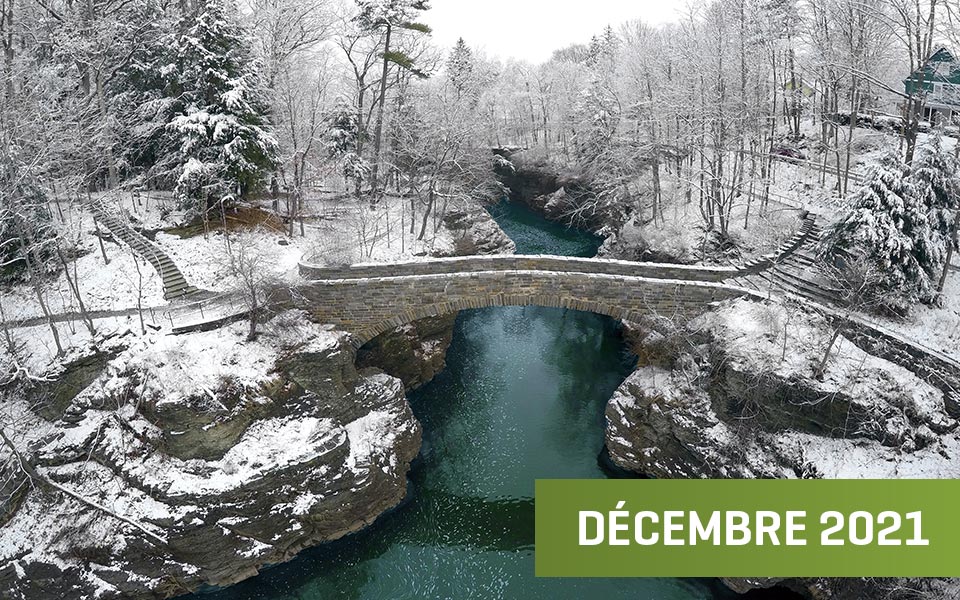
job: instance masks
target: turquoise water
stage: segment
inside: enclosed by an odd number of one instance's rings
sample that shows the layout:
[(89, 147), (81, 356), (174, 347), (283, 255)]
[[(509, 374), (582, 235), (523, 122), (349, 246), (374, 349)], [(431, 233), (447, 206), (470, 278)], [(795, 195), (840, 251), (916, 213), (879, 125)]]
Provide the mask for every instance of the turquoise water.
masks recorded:
[[(556, 580), (534, 578), (534, 479), (539, 478), (605, 478), (598, 459), (603, 447), (603, 413), (606, 401), (630, 371), (634, 360), (626, 351), (615, 320), (589, 313), (532, 307), (506, 307), (463, 312), (458, 319), (445, 370), (435, 380), (410, 396), (412, 405), (425, 430), (422, 454), (411, 473), (411, 500), (368, 529), (347, 539), (305, 552), (298, 559), (203, 600), (271, 600), (465, 598), (687, 600), (730, 597), (716, 581), (661, 579), (608, 580), (604, 579)], [(517, 245), (518, 253), (593, 256), (600, 244), (599, 238), (552, 224), (518, 205), (503, 203), (491, 209), (494, 216)]]

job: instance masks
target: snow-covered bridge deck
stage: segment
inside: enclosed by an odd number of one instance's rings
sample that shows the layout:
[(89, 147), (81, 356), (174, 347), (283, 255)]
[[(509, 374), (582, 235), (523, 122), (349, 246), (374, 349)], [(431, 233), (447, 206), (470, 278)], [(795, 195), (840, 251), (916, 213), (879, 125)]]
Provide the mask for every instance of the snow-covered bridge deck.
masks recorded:
[(692, 316), (704, 311), (712, 302), (742, 296), (755, 296), (756, 292), (723, 283), (741, 272), (737, 268), (689, 267), (675, 265), (549, 256), (477, 256), (406, 263), (329, 267), (301, 264), (301, 274), (311, 282), (297, 290), (307, 309), (318, 322), (331, 323), (353, 334), (358, 345), (394, 328), (418, 319), (484, 307), (534, 305), (588, 311), (628, 320), (652, 313), (668, 316)]

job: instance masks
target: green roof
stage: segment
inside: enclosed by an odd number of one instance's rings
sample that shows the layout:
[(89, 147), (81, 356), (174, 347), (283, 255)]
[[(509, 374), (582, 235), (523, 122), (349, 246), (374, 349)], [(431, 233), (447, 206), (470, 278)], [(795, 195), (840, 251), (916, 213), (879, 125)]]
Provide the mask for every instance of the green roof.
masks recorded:
[(945, 48), (941, 47), (928, 59), (923, 67), (910, 75), (904, 82), (907, 94), (911, 94), (922, 77), (922, 88), (928, 91), (933, 91), (933, 84), (938, 83), (960, 84), (960, 64), (951, 52)]

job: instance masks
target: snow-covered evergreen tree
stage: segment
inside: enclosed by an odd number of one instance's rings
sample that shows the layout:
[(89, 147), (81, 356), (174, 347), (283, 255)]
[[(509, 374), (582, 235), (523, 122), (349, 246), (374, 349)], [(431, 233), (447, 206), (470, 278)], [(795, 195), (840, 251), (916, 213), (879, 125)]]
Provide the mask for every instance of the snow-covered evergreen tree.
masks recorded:
[(928, 209), (932, 227), (946, 250), (940, 277), (937, 281), (937, 291), (941, 292), (945, 283), (953, 253), (960, 249), (960, 237), (957, 232), (960, 227), (960, 164), (954, 154), (944, 151), (940, 136), (935, 134), (928, 146), (922, 147), (914, 161), (911, 177), (921, 201)]
[(463, 38), (459, 38), (447, 61), (447, 75), (450, 82), (455, 91), (457, 98), (462, 98), (468, 91), (472, 83), (473, 78), (474, 62), (473, 52), (466, 44)]
[(175, 114), (166, 127), (175, 154), (172, 173), (176, 176), (176, 187), (179, 197), (193, 208), (205, 210), (218, 202), (229, 201), (260, 184), (265, 172), (274, 167), (277, 145), (270, 132), (266, 117), (268, 106), (245, 39), (232, 8), (220, 0), (208, 0), (194, 17), (183, 19), (174, 48), (174, 60), (167, 68), (167, 95), (177, 99)]
[(179, 100), (168, 89), (169, 78), (175, 72), (172, 51), (176, 38), (176, 28), (179, 20), (165, 15), (159, 8), (153, 7), (145, 13), (143, 41), (130, 56), (127, 67), (107, 85), (112, 97), (112, 104), (119, 123), (117, 132), (120, 162), (130, 184), (162, 187), (172, 187), (180, 173), (170, 173), (177, 170), (176, 157), (170, 155), (171, 141), (167, 126), (181, 107)]
[(419, 12), (429, 9), (429, 0), (355, 0), (360, 12), (357, 18), (361, 25), (367, 28), (377, 28), (389, 25), (399, 27), (413, 23)]
[(324, 134), (324, 142), (328, 157), (341, 165), (343, 176), (348, 180), (359, 182), (364, 179), (369, 168), (359, 153), (359, 144), (361, 132), (356, 108), (341, 97), (326, 118), (326, 130)]
[(603, 65), (608, 64), (613, 61), (620, 45), (620, 40), (612, 27), (608, 25), (600, 36), (594, 35), (591, 39), (588, 50), (589, 56), (589, 63), (592, 65)]
[[(872, 292), (878, 297), (885, 296), (886, 300), (920, 301), (929, 302), (935, 297), (935, 283), (943, 264), (943, 247), (933, 226), (926, 206), (907, 166), (903, 164), (895, 154), (888, 154), (868, 174), (863, 187), (851, 197), (852, 206), (843, 217), (828, 233), (825, 246), (825, 253), (842, 262), (845, 252), (860, 257), (872, 264), (879, 278)], [(896, 302), (886, 302), (889, 306), (898, 307)]]

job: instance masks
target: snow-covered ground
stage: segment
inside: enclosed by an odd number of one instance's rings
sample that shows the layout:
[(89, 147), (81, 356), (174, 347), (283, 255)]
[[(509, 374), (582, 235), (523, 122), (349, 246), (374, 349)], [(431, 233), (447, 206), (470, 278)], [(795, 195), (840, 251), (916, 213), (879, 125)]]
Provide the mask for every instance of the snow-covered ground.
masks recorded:
[[(671, 182), (664, 184), (664, 224), (651, 223), (640, 225), (635, 222), (627, 223), (618, 234), (627, 241), (641, 239), (658, 251), (686, 262), (693, 262), (700, 253), (703, 236), (703, 220), (696, 197), (687, 203), (682, 185)], [(796, 233), (801, 225), (800, 200), (791, 196), (789, 204), (773, 198), (765, 209), (761, 210), (758, 201), (754, 200), (748, 205), (744, 197), (735, 204), (730, 215), (729, 235), (738, 247), (739, 256), (729, 257), (731, 261), (742, 262), (775, 252), (780, 245)]]
[[(333, 264), (411, 260), (437, 253), (449, 252), (453, 246), (452, 234), (440, 223), (430, 220), (423, 240), (417, 240), (421, 222), (416, 222), (415, 233), (410, 233), (409, 201), (395, 196), (388, 196), (376, 206), (350, 198), (311, 198), (306, 201), (303, 236), (297, 223), (291, 236), (277, 228), (280, 219), (274, 219), (274, 226), (232, 229), (229, 243), (250, 248), (274, 278), (295, 281), (298, 261), (304, 259)], [(104, 241), (107, 263), (103, 258), (92, 217), (75, 204), (66, 202), (61, 205), (66, 220), (56, 225), (82, 256), (70, 265), (70, 275), (78, 280), (85, 307), (91, 311), (114, 311), (137, 307), (138, 297), (144, 307), (166, 306), (161, 280), (149, 263), (136, 257), (126, 245)], [(212, 232), (185, 237), (160, 231), (155, 234), (155, 243), (171, 257), (190, 283), (202, 289), (225, 293), (239, 284), (230, 271), (226, 236), (214, 224)], [(172, 210), (174, 201), (162, 195), (142, 196), (140, 206), (128, 193), (103, 198), (110, 209), (127, 215), (133, 225), (150, 231), (181, 226), (183, 214)], [(5, 288), (0, 298), (7, 321), (43, 316), (32, 286), (21, 284)], [(77, 312), (78, 306), (63, 270), (48, 284), (47, 301), (52, 314)], [(260, 204), (269, 209), (269, 201)]]
[[(904, 320), (887, 319), (873, 315), (860, 315), (865, 319), (875, 322), (909, 340), (938, 351), (960, 361), (960, 271), (953, 270), (949, 275), (940, 306), (915, 305)], [(775, 198), (801, 206), (818, 214), (820, 225), (826, 225), (838, 217), (847, 201), (836, 195), (837, 176), (829, 172), (824, 176), (811, 163), (822, 163), (822, 156), (810, 153), (807, 165), (778, 160), (771, 189)], [(858, 128), (854, 136), (851, 158), (851, 173), (863, 175), (887, 153), (899, 150), (899, 138), (888, 133)], [(959, 140), (942, 136), (941, 143), (945, 151), (953, 151)], [(920, 133), (916, 144), (921, 148), (931, 143), (932, 134)], [(805, 133), (809, 136), (820, 133), (805, 122)], [(828, 156), (828, 167), (835, 166), (835, 156)], [(851, 194), (856, 188), (857, 183), (851, 179), (849, 190)], [(803, 150), (809, 153), (809, 148)]]
[(914, 306), (904, 320), (882, 319), (885, 327), (906, 338), (938, 351), (960, 362), (960, 270), (951, 270), (945, 285), (941, 306)]
[(901, 366), (868, 354), (842, 336), (834, 344), (821, 381), (812, 376), (828, 345), (832, 329), (821, 317), (807, 313), (800, 307), (738, 301), (726, 305), (716, 313), (706, 317), (704, 322), (725, 340), (732, 353), (726, 360), (734, 367), (750, 373), (775, 373), (785, 381), (801, 382), (820, 394), (822, 402), (828, 405), (839, 395), (856, 400), (860, 410), (884, 416), (876, 425), (885, 428), (888, 439), (898, 439), (908, 430), (915, 439), (922, 438), (928, 447), (908, 448), (857, 435), (825, 436), (799, 431), (779, 432), (774, 443), (785, 456), (800, 450), (808, 464), (815, 465), (818, 475), (825, 478), (916, 478), (957, 477), (960, 472), (955, 460), (960, 451), (960, 438), (955, 431), (936, 436), (930, 429), (942, 432), (952, 430), (956, 425), (945, 412), (943, 393)]
[[(350, 198), (313, 198), (306, 201), (303, 235), (297, 222), (292, 236), (276, 217), (270, 226), (231, 228), (228, 239), (235, 249), (241, 247), (258, 262), (263, 279), (294, 284), (299, 281), (298, 263), (303, 260), (332, 264), (422, 259), (433, 254), (449, 254), (453, 248), (453, 235), (439, 222), (429, 221), (423, 240), (418, 240), (420, 221), (410, 234), (409, 200), (389, 195), (376, 206)], [(65, 236), (77, 248), (78, 260), (71, 262), (69, 274), (78, 284), (87, 311), (125, 311), (144, 306), (146, 322), (168, 332), (172, 324), (165, 316), (167, 310), (180, 307), (163, 299), (162, 280), (150, 264), (135, 255), (128, 246), (104, 240), (107, 262), (103, 258), (93, 219), (75, 203), (64, 202), (53, 212)], [(216, 229), (188, 237), (157, 231), (154, 242), (173, 259), (191, 285), (220, 294), (235, 291), (242, 286), (230, 267), (227, 236)], [(128, 193), (101, 198), (116, 213), (128, 215), (132, 224), (150, 231), (160, 228), (177, 228), (183, 225), (183, 214), (173, 210), (175, 204), (167, 194), (142, 195), (139, 202)], [(49, 325), (14, 328), (11, 333), (23, 350), (17, 361), (39, 373), (55, 362), (56, 349)], [(23, 283), (4, 287), (0, 299), (6, 320), (14, 321), (44, 316), (32, 286)], [(45, 300), (52, 314), (76, 313), (80, 309), (62, 269), (45, 284)], [(96, 319), (98, 338), (140, 333), (139, 317), (132, 315)], [(90, 347), (92, 340), (80, 321), (57, 323), (63, 347), (78, 350)], [(206, 306), (202, 317), (199, 305), (185, 305), (187, 323), (210, 317), (216, 306)], [(270, 207), (269, 200), (261, 203), (266, 217)]]
[[(410, 200), (389, 195), (375, 205), (357, 200), (347, 193), (312, 192), (305, 201), (303, 235), (298, 222), (291, 232), (265, 199), (255, 207), (268, 223), (260, 226), (231, 227), (228, 240), (236, 247), (245, 247), (262, 265), (266, 278), (295, 284), (298, 280), (297, 266), (300, 261), (336, 264), (419, 260), (432, 255), (453, 253), (454, 237), (434, 216), (428, 220), (423, 241), (419, 239), (423, 207), (419, 205), (412, 230)], [(147, 310), (146, 321), (165, 328), (163, 311), (172, 307), (164, 298), (160, 277), (146, 261), (136, 258), (127, 246), (104, 241), (108, 263), (104, 261), (92, 218), (75, 203), (64, 201), (50, 207), (58, 228), (80, 256), (70, 264), (70, 275), (76, 279), (88, 311), (122, 311), (135, 309), (139, 301)], [(748, 229), (743, 229), (747, 208), (743, 200), (733, 209), (731, 233), (743, 250), (741, 261), (771, 252), (797, 230), (801, 208), (820, 214), (822, 224), (831, 221), (843, 203), (832, 191), (836, 178), (828, 173), (823, 184), (820, 173), (807, 166), (778, 160), (771, 185), (772, 202), (763, 214), (753, 202)], [(155, 234), (155, 243), (170, 255), (192, 285), (218, 294), (237, 290), (240, 284), (230, 269), (226, 235), (213, 223), (211, 231), (186, 237), (161, 231)], [(960, 272), (949, 277), (942, 307), (916, 307), (905, 321), (883, 321), (885, 326), (903, 336), (960, 359)], [(678, 182), (664, 178), (665, 226), (627, 224), (621, 234), (643, 236), (652, 246), (667, 249), (677, 256), (693, 256), (702, 234), (698, 227), (702, 219), (696, 201), (686, 203)], [(149, 231), (182, 227), (184, 216), (168, 193), (102, 195), (101, 199), (114, 211), (127, 215), (134, 225)], [(17, 320), (43, 316), (32, 286), (22, 284), (4, 287), (0, 299), (6, 320)], [(48, 326), (15, 329), (13, 335), (26, 347), (25, 360), (33, 369), (52, 362), (54, 345)], [(894, 136), (859, 128), (854, 143), (853, 168), (861, 172), (896, 144)], [(79, 308), (62, 269), (48, 283), (45, 299), (52, 314), (75, 313)], [(112, 335), (128, 330), (139, 332), (139, 319), (134, 315), (97, 320), (97, 328)], [(79, 322), (58, 325), (66, 347), (89, 345), (89, 335)], [(281, 215), (286, 207), (282, 198), (277, 206)], [(955, 140), (947, 138), (943, 143), (951, 148)], [(920, 144), (926, 144), (929, 136), (920, 135)]]
[[(726, 361), (745, 372), (758, 373), (776, 372), (787, 380), (808, 380), (808, 384), (822, 393), (825, 400), (839, 392), (880, 404), (895, 405), (903, 411), (920, 419), (941, 420), (944, 412), (943, 393), (904, 368), (867, 353), (842, 335), (831, 345), (833, 329), (822, 316), (809, 313), (800, 306), (777, 303), (768, 305), (744, 300), (725, 305), (717, 311), (704, 317), (702, 321), (724, 340), (731, 353)], [(829, 356), (821, 379), (817, 380), (813, 375), (829, 349)]]
[[(61, 202), (59, 208), (53, 208), (51, 212), (63, 239), (79, 257), (69, 263), (69, 276), (78, 282), (86, 309), (93, 311), (121, 310), (136, 307), (139, 296), (144, 307), (165, 305), (161, 280), (149, 263), (135, 256), (128, 248), (105, 241), (106, 262), (100, 247), (92, 217), (75, 203)], [(4, 286), (0, 299), (6, 320), (19, 320), (43, 315), (32, 285)], [(45, 299), (52, 314), (76, 312), (79, 308), (69, 285), (66, 273), (58, 266), (58, 275), (45, 282)]]
[[(4, 351), (0, 355), (0, 371), (7, 372), (13, 368), (23, 369), (32, 376), (36, 377), (56, 375), (59, 369), (79, 358), (90, 355), (97, 350), (109, 350), (117, 344), (130, 339), (140, 334), (139, 318), (135, 315), (121, 317), (114, 317), (99, 319), (95, 322), (96, 332), (95, 340), (81, 322), (75, 321), (56, 324), (61, 344), (65, 352), (63, 356), (57, 357), (57, 351), (52, 332), (47, 324), (11, 329), (11, 336), (17, 349), (16, 357)], [(149, 311), (145, 314), (145, 323), (149, 324), (163, 322), (159, 319), (151, 319)]]

